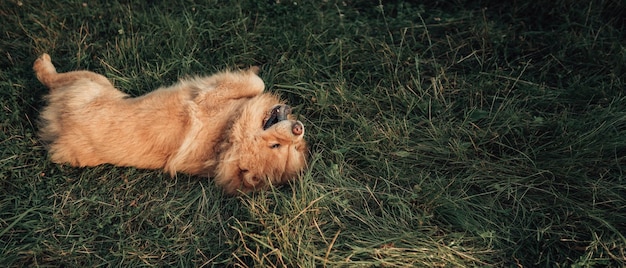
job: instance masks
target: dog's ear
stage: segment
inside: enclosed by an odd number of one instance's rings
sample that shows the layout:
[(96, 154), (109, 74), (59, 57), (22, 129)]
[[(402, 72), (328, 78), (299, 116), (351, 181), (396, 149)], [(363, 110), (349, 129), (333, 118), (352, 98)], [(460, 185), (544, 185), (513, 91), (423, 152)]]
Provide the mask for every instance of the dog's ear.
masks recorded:
[(250, 174), (242, 174), (243, 183), (244, 187), (245, 187), (251, 190), (257, 189), (261, 188), (264, 184), (262, 178), (256, 175)]

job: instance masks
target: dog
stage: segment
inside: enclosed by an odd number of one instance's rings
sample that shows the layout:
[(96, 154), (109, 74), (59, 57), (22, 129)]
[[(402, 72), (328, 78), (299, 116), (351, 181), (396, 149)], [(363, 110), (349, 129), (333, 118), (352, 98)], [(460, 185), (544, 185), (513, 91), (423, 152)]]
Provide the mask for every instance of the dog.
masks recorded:
[(49, 55), (44, 53), (34, 63), (33, 68), (39, 81), (50, 90), (45, 97), (47, 104), (41, 112), (39, 122), (39, 136), (47, 148), (52, 162), (79, 167), (109, 164), (147, 169), (162, 169), (173, 177), (177, 172), (210, 177), (227, 193), (234, 195), (268, 188), (270, 184), (279, 185), (296, 178), (307, 166), (307, 144), (304, 138), (304, 124), (293, 118), (291, 107), (283, 103), (277, 95), (264, 92), (264, 81), (258, 76), (259, 68), (254, 66), (246, 70), (225, 71), (209, 76), (182, 79), (172, 86), (160, 88), (139, 97), (132, 97), (115, 88), (105, 76), (89, 71), (74, 71), (58, 74)]

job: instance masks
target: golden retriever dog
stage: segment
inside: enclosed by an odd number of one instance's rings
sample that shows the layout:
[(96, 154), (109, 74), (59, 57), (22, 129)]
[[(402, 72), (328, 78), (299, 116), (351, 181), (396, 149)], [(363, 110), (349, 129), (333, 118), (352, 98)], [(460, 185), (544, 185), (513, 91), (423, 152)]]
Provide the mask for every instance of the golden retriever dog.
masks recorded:
[(283, 184), (296, 177), (306, 166), (306, 146), (303, 123), (293, 119), (290, 107), (282, 103), (278, 96), (263, 92), (265, 86), (258, 74), (258, 67), (240, 71), (225, 71), (210, 76), (184, 79), (169, 87), (160, 88), (145, 95), (134, 98), (120, 91), (104, 76), (88, 71), (57, 72), (48, 54), (43, 54), (35, 62), (33, 67), (39, 81), (49, 88), (49, 94), (45, 97), (48, 103), (40, 115), (40, 138), (47, 145), (52, 162), (79, 167), (109, 164), (147, 169), (162, 169), (174, 176), (177, 172), (210, 177), (229, 194), (246, 193), (273, 185)]

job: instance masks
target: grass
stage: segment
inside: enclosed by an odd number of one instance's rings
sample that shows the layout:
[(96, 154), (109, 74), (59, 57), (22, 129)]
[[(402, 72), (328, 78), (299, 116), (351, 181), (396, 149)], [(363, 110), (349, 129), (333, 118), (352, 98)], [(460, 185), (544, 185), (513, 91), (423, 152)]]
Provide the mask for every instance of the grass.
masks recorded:
[[(173, 2), (23, 1), (10, 0), (0, 2), (0, 108), (0, 263), (9, 267), (181, 266), (286, 267), (478, 267), (623, 267), (626, 263), (626, 98), (624, 94), (626, 71), (626, 6), (619, 0), (506, 2), (494, 1), (432, 1), (425, 3), (374, 1), (184, 1)], [(207, 74), (226, 68), (259, 65), (269, 90), (280, 94), (293, 105), (306, 126), (311, 149), (309, 168), (298, 181), (284, 187), (243, 197), (226, 197), (208, 180), (181, 175), (173, 179), (160, 172), (105, 166), (80, 169), (52, 164), (37, 136), (36, 120), (46, 91), (30, 71), (33, 60), (42, 52), (49, 52), (59, 70), (89, 69), (107, 75), (123, 90), (137, 96), (188, 75)]]

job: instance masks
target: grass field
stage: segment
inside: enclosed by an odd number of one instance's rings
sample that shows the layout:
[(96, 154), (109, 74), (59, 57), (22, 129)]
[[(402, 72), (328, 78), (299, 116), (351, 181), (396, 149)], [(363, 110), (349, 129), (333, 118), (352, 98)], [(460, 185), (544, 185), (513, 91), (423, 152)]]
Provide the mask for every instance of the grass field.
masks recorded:
[[(43, 1), (0, 1), (0, 264), (5, 267), (177, 266), (288, 267), (621, 267), (626, 265), (626, 6), (622, 0), (576, 1), (572, 0), (506, 1), (383, 1), (337, 0), (303, 1)], [(106, 75), (122, 90), (137, 96), (188, 75), (208, 74), (227, 68), (260, 65), (269, 91), (280, 93), (292, 106), (306, 126), (311, 153), (307, 172), (292, 184), (249, 196), (227, 197), (210, 180), (182, 175), (172, 178), (158, 171), (106, 166), (79, 169), (51, 163), (37, 135), (37, 118), (46, 90), (34, 77), (31, 63), (42, 53), (48, 51), (60, 72), (86, 68)]]

